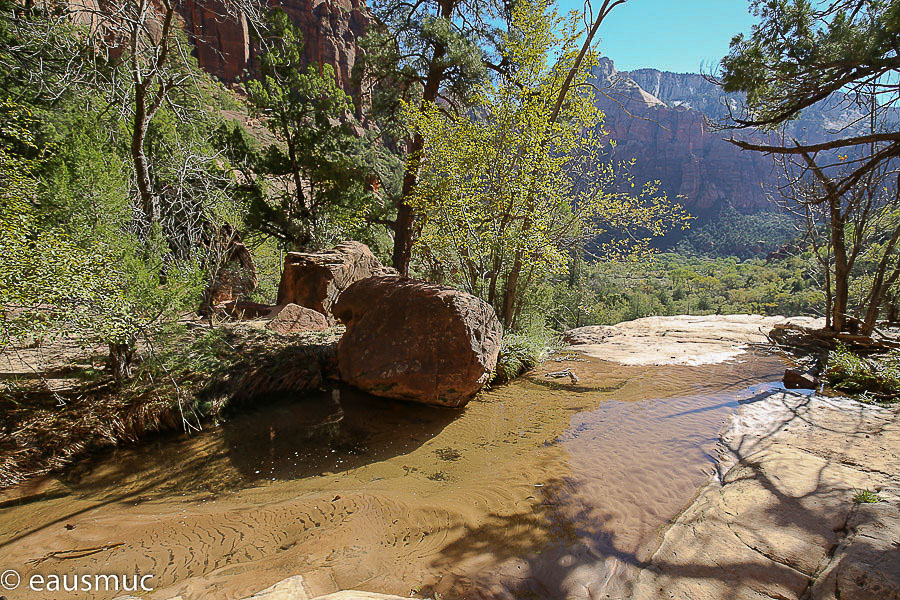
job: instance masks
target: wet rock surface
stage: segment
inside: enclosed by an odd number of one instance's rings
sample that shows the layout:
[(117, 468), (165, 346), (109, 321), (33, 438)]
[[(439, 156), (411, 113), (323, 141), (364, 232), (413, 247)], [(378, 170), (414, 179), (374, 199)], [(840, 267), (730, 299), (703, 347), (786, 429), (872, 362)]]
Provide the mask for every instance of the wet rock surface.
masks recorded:
[[(720, 480), (707, 487), (668, 530), (659, 549), (637, 577), (634, 599), (689, 598), (693, 600), (778, 598), (789, 599), (900, 599), (900, 549), (895, 542), (900, 528), (900, 439), (900, 411), (867, 406), (848, 399), (830, 399), (780, 392), (742, 408), (723, 437)], [(872, 490), (882, 501), (859, 504), (853, 500), (859, 490)]]
[(816, 378), (810, 373), (794, 369), (787, 369), (782, 380), (786, 388), (791, 389), (807, 389), (811, 390), (816, 388)]
[(375, 395), (452, 407), (462, 406), (488, 382), (498, 357), (502, 335), (502, 327), (491, 306), (478, 298), (457, 290), (397, 277), (374, 277), (354, 283), (341, 296), (333, 311), (348, 327), (338, 347), (338, 367), (342, 380)]

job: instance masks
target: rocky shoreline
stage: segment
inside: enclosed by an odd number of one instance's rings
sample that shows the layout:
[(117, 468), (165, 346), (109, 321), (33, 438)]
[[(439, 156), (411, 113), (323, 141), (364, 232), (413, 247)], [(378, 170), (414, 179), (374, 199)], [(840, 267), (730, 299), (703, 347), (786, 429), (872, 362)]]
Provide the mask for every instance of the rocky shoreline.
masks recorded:
[[(622, 594), (609, 596), (635, 599), (748, 600), (757, 598), (851, 600), (900, 598), (900, 473), (900, 408), (879, 408), (849, 400), (781, 390), (748, 398), (730, 418), (721, 434), (716, 475), (660, 534), (659, 544), (647, 560), (629, 566), (630, 580)], [(571, 347), (605, 359), (630, 365), (670, 364), (674, 357), (689, 365), (698, 360), (717, 362), (738, 356), (755, 343), (764, 343), (765, 333), (777, 319), (746, 315), (701, 317), (655, 317), (604, 328), (578, 331), (581, 340), (590, 343)], [(400, 597), (345, 590), (323, 596), (323, 586), (298, 574), (251, 596), (246, 600), (395, 600)], [(861, 491), (869, 491), (869, 503), (860, 503)], [(169, 594), (153, 596), (162, 599), (185, 591), (170, 589)], [(580, 340), (570, 332), (571, 344)]]
[[(851, 600), (900, 598), (900, 472), (900, 409), (878, 408), (846, 399), (780, 392), (742, 406), (722, 435), (718, 478), (709, 484), (672, 524), (646, 568), (636, 578), (633, 599), (679, 598), (706, 599), (732, 598), (737, 600), (761, 598)], [(858, 494), (867, 489), (880, 501), (860, 504)]]

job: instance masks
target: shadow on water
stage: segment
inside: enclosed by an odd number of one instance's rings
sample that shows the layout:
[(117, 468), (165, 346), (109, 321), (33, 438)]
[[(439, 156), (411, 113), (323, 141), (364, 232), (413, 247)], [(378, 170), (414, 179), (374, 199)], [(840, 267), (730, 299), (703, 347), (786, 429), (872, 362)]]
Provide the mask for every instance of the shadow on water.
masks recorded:
[(299, 397), (261, 396), (253, 402), (260, 407), (235, 415), (215, 428), (197, 434), (164, 437), (137, 448), (119, 449), (69, 470), (63, 478), (76, 492), (87, 493), (113, 486), (128, 491), (133, 474), (139, 473), (141, 494), (156, 489), (163, 493), (218, 493), (252, 487), (268, 481), (288, 480), (342, 472), (413, 451), (461, 415), (463, 411), (415, 404), (375, 397), (348, 387), (316, 392)]
[(262, 479), (287, 480), (341, 472), (411, 452), (439, 433), (450, 423), (461, 415), (463, 411), (374, 397), (349, 387), (343, 387), (326, 393), (315, 394), (299, 400), (274, 399), (267, 409), (244, 415), (222, 426), (222, 434), (229, 461), (244, 481), (252, 484)]
[(436, 435), (464, 411), (409, 403), (371, 396), (349, 387), (301, 395), (255, 398), (256, 408), (250, 407), (217, 426), (193, 435), (179, 434), (163, 435), (147, 441), (140, 446), (114, 449), (72, 466), (58, 476), (71, 491), (69, 497), (85, 501), (41, 527), (26, 530), (0, 542), (2, 548), (28, 535), (109, 504), (138, 504), (152, 499), (212, 497), (268, 483), (341, 472), (411, 452)]
[[(573, 510), (569, 496), (573, 484), (565, 478), (551, 479), (535, 492), (528, 511), (512, 515), (492, 514), (476, 528), (468, 530), (457, 540), (443, 548), (432, 564), (438, 572), (455, 574), (421, 589), (426, 597), (465, 598), (473, 600), (495, 600), (499, 598), (534, 599), (556, 599), (594, 597), (593, 592), (625, 591), (608, 587), (609, 582), (619, 575), (623, 565), (641, 566), (645, 565), (633, 549), (624, 549), (615, 530), (606, 526), (612, 515), (584, 506)], [(465, 565), (479, 564), (479, 569), (473, 573)], [(461, 566), (465, 573), (453, 573)]]

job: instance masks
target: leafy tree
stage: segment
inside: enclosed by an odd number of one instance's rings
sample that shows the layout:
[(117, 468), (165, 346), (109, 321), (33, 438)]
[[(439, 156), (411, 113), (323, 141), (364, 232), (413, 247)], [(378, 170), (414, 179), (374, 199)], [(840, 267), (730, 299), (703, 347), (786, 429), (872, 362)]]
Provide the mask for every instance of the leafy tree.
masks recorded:
[(253, 148), (251, 143), (235, 129), (228, 134), (239, 158), (244, 165), (244, 189), (250, 193), (250, 226), (296, 249), (306, 249), (323, 245), (336, 235), (359, 224), (365, 209), (375, 200), (372, 176), (376, 170), (376, 146), (359, 127), (354, 131), (351, 99), (339, 88), (331, 65), (302, 67), (302, 36), (283, 10), (276, 9), (270, 12), (259, 67), (259, 77), (247, 83), (249, 101), (279, 141), (261, 149)]
[[(449, 114), (436, 104), (425, 104), (424, 110), (410, 112), (411, 122), (424, 140), (420, 158), (421, 177), (409, 205), (420, 215), (422, 231), (418, 246), (424, 258), (434, 264), (436, 272), (449, 272), (453, 282), (493, 303), (507, 328), (516, 328), (529, 288), (565, 268), (577, 240), (594, 237), (607, 229), (634, 233), (606, 245), (609, 252), (623, 254), (646, 250), (648, 239), (683, 221), (684, 214), (649, 184), (633, 195), (614, 192), (618, 172), (611, 164), (602, 164), (599, 153), (603, 143), (595, 127), (602, 117), (586, 88), (594, 55), (581, 55), (577, 17), (560, 18), (547, 0), (523, 0), (514, 8), (509, 32), (503, 36), (504, 59), (511, 67), (508, 72), (475, 88), (472, 110), (466, 114)], [(548, 66), (548, 55), (557, 60)]]
[[(414, 124), (405, 122), (401, 106), (418, 106), (423, 112), (438, 101), (446, 110), (459, 114), (467, 110), (475, 88), (492, 71), (502, 74), (511, 66), (499, 50), (503, 39), (501, 25), (508, 20), (514, 3), (491, 0), (430, 0), (413, 4), (400, 0), (374, 0), (372, 10), (384, 27), (373, 27), (363, 44), (365, 57), (358, 72), (375, 83), (373, 106), (382, 126), (394, 139), (391, 145), (406, 154), (407, 159), (401, 190), (391, 199), (396, 209), (396, 218), (392, 220), (379, 219), (375, 221), (386, 225), (394, 231), (393, 265), (403, 274), (408, 274), (414, 239), (420, 228), (412, 202), (419, 180), (421, 168), (420, 159), (425, 140)], [(591, 21), (584, 15), (588, 25), (575, 65), (579, 65), (606, 16), (627, 0), (604, 0)], [(570, 72), (562, 88), (570, 86), (574, 72)]]
[[(787, 176), (785, 199), (806, 219), (817, 257), (824, 270), (828, 309), (828, 326), (835, 331), (851, 330), (855, 321), (849, 317), (850, 293), (855, 264), (878, 214), (897, 202), (891, 182), (900, 149), (895, 105), (900, 96), (895, 75), (900, 65), (900, 3), (881, 0), (842, 0), (835, 2), (800, 0), (754, 0), (754, 11), (760, 20), (748, 38), (740, 34), (733, 39), (729, 55), (722, 60), (722, 85), (727, 92), (746, 92), (745, 112), (732, 118), (738, 127), (777, 128), (816, 102), (826, 100), (843, 103), (849, 112), (861, 115), (837, 132), (835, 139), (812, 145), (784, 137), (780, 146), (731, 139), (737, 146), (782, 157), (778, 160)], [(870, 294), (869, 307), (879, 306), (889, 287), (896, 240), (886, 245), (875, 286)], [(864, 331), (871, 331), (878, 312), (865, 308)], [(821, 225), (828, 233), (824, 240), (816, 240)]]
[(120, 343), (123, 334), (121, 309), (124, 299), (115, 280), (115, 270), (103, 254), (85, 251), (59, 230), (43, 226), (36, 203), (39, 181), (36, 172), (45, 152), (37, 144), (33, 131), (37, 123), (30, 110), (22, 105), (7, 101), (0, 105), (2, 124), (0, 130), (0, 169), (4, 174), (0, 187), (0, 253), (5, 258), (0, 263), (0, 303), (3, 313), (0, 341), (4, 346), (25, 336), (57, 335), (71, 333), (82, 335), (102, 324), (112, 347)]
[(429, 0), (411, 5), (403, 0), (373, 0), (370, 8), (382, 26), (373, 27), (362, 42), (364, 54), (359, 71), (362, 77), (374, 82), (373, 111), (384, 129), (390, 145), (406, 153), (408, 158), (400, 190), (391, 199), (397, 212), (394, 220), (380, 219), (375, 221), (392, 228), (394, 236), (393, 264), (403, 275), (408, 274), (414, 236), (415, 220), (413, 208), (409, 203), (418, 182), (420, 166), (418, 160), (425, 138), (414, 128), (409, 131), (401, 107), (405, 104), (424, 107), (439, 100), (461, 111), (471, 95), (472, 87), (486, 77), (486, 65), (491, 64), (491, 47), (496, 44), (497, 26), (504, 18), (504, 6), (497, 0)]
[[(11, 185), (4, 188), (3, 225), (2, 298), (4, 343), (19, 343), (26, 339), (67, 336), (110, 344), (110, 369), (119, 378), (128, 376), (136, 350), (151, 348), (150, 342), (200, 299), (204, 273), (213, 269), (214, 253), (208, 251), (210, 235), (221, 222), (239, 223), (241, 216), (229, 194), (228, 168), (206, 140), (217, 118), (214, 112), (196, 110), (218, 104), (211, 82), (172, 87), (147, 127), (142, 141), (159, 217), (151, 224), (144, 213), (130, 149), (134, 131), (132, 87), (118, 84), (132, 80), (120, 63), (97, 63), (99, 49), (90, 36), (98, 32), (70, 26), (67, 6), (58, 13), (38, 10), (30, 3), (9, 12), (0, 12), (0, 33), (9, 44), (0, 50), (2, 66), (18, 65), (18, 71), (0, 76), (3, 91), (22, 99), (3, 107), (3, 180)], [(196, 77), (195, 65), (178, 60), (179, 72)], [(106, 48), (116, 48), (111, 37)], [(130, 6), (118, 7), (127, 14)]]

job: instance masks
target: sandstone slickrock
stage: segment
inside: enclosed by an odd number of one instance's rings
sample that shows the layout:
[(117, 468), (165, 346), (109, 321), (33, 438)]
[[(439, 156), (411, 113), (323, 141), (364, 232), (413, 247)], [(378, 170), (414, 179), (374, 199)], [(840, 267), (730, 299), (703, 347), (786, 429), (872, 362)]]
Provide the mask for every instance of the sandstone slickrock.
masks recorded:
[[(900, 461), (900, 409), (885, 409), (864, 405), (845, 398), (831, 399), (781, 392), (742, 406), (723, 437), (719, 479), (705, 488), (666, 533), (661, 545), (636, 578), (633, 600), (699, 600), (780, 598), (787, 600), (900, 599), (900, 551), (895, 542), (900, 519), (900, 475), (895, 470)], [(885, 501), (864, 505), (854, 504), (854, 493), (860, 489), (876, 490)]]
[[(297, 575), (285, 579), (243, 600), (408, 600), (400, 596), (390, 595), (362, 591), (348, 590), (335, 592), (324, 595), (314, 595), (307, 583), (303, 575)], [(141, 600), (134, 596), (127, 595), (115, 598), (114, 600)], [(182, 600), (182, 595), (167, 599), (170, 600)]]
[(314, 310), (294, 304), (288, 304), (279, 310), (273, 319), (266, 324), (266, 328), (276, 332), (284, 334), (308, 331), (325, 331), (328, 327), (327, 320), (323, 314)]
[(487, 383), (498, 357), (502, 335), (502, 327), (492, 307), (474, 296), (455, 290), (404, 278), (390, 277), (373, 277), (356, 282), (343, 292), (333, 312), (348, 327), (338, 346), (338, 369), (343, 380), (359, 388), (376, 395), (452, 407), (462, 406)]
[(647, 317), (610, 326), (588, 326), (566, 331), (563, 340), (580, 351), (591, 356), (628, 365), (654, 365), (674, 364), (697, 365), (717, 363), (733, 359), (745, 352), (751, 344), (768, 343), (768, 331), (780, 324), (789, 323), (816, 326), (824, 321), (806, 317), (791, 317), (748, 315), (718, 315), (698, 316), (680, 315), (665, 317)]
[(365, 244), (353, 241), (339, 243), (334, 249), (325, 252), (311, 253), (290, 252), (285, 258), (284, 268), (279, 286), (277, 301), (278, 305), (296, 304), (322, 313), (330, 323), (336, 323), (331, 310), (341, 293), (354, 282), (371, 276), (391, 274), (392, 270), (384, 267)]

